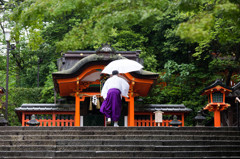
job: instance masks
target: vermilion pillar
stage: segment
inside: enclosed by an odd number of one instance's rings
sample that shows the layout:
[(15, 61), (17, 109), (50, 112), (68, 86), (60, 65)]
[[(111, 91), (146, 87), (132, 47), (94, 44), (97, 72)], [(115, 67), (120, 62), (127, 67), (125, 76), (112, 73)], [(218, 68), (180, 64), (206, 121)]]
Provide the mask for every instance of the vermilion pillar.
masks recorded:
[(25, 126), (25, 114), (26, 113), (22, 112), (22, 126)]
[(183, 112), (181, 116), (182, 118), (182, 128), (184, 125), (184, 114)]
[(83, 96), (80, 98), (78, 93), (76, 93), (75, 96), (75, 126), (80, 126), (80, 102), (85, 100), (85, 96)]
[(80, 99), (77, 92), (75, 95), (75, 126), (80, 126)]
[(56, 114), (54, 112), (52, 115), (52, 120), (53, 126), (56, 126), (56, 120), (55, 122), (56, 118)]
[(132, 95), (131, 94), (129, 98), (128, 109), (128, 126), (134, 126), (134, 96)]
[(217, 127), (221, 127), (221, 122), (220, 115), (220, 111), (219, 110), (215, 110), (214, 113), (214, 126)]

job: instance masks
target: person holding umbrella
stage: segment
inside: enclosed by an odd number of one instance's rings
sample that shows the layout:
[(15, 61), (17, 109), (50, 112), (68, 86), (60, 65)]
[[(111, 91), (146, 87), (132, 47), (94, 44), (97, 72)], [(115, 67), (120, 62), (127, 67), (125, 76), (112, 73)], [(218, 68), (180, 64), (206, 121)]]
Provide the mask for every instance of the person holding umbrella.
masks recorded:
[(128, 97), (129, 85), (127, 81), (119, 76), (119, 72), (117, 70), (113, 70), (112, 72), (112, 76), (108, 79), (106, 81), (103, 86), (101, 93), (101, 95), (104, 99), (104, 100), (101, 106), (100, 111), (102, 113), (108, 118), (106, 122), (111, 123), (111, 118), (114, 122), (114, 127), (119, 127), (118, 122), (121, 114), (122, 96)]

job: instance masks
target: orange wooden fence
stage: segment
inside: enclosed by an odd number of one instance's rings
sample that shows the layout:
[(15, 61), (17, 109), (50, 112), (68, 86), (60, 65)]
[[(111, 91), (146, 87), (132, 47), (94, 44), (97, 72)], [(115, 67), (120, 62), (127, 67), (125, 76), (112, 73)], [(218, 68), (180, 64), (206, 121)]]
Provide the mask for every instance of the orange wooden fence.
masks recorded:
[[(155, 115), (154, 113), (150, 112), (148, 113), (135, 113), (134, 127), (135, 126), (158, 126), (154, 119)], [(160, 126), (170, 126), (170, 124), (169, 123), (173, 120), (167, 119), (163, 119), (161, 123), (160, 122)], [(176, 115), (180, 116), (181, 119), (177, 119), (183, 124), (180, 126), (184, 126), (184, 113), (174, 113), (175, 116)], [(173, 115), (172, 113), (163, 113), (166, 115)]]
[[(75, 126), (74, 123), (74, 112), (22, 112), (22, 126), (28, 126), (26, 123), (31, 119), (31, 115), (34, 114), (35, 114), (36, 118), (40, 123), (39, 127), (40, 126), (44, 126), (48, 127), (53, 126)], [(158, 126), (154, 119), (155, 115), (154, 117), (155, 114), (151, 112), (147, 113), (135, 113), (134, 127), (135, 126), (139, 126), (137, 127), (146, 126)], [(169, 123), (173, 120), (167, 119), (163, 119), (163, 120), (160, 124), (160, 126), (170, 126), (170, 124)], [(177, 116), (182, 119), (178, 119), (183, 124), (180, 126), (184, 126), (184, 113), (174, 113), (175, 116), (176, 114)], [(174, 114), (169, 113), (165, 113), (165, 115), (172, 115)]]
[[(150, 121), (152, 120), (135, 120), (135, 126), (158, 126), (156, 122), (155, 121), (155, 120)], [(170, 126), (170, 124), (169, 123), (173, 120), (163, 120), (162, 124), (161, 122), (160, 125), (161, 126)]]
[(34, 114), (35, 114), (36, 118), (40, 123), (39, 127), (40, 126), (48, 126), (46, 127), (53, 126), (74, 126), (74, 112), (36, 112), (23, 112), (22, 115), (22, 126), (28, 126), (27, 123), (31, 118), (31, 115)]

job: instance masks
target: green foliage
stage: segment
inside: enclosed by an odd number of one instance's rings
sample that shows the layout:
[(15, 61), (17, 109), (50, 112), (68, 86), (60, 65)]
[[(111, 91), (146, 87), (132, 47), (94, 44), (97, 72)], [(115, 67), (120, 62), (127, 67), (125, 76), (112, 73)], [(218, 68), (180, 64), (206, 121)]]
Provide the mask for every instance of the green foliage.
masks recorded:
[(113, 44), (112, 46), (117, 50), (123, 50), (127, 51), (128, 50), (132, 50), (133, 48), (137, 50), (142, 50), (141, 48), (142, 44), (148, 40), (144, 38), (144, 36), (138, 33), (134, 33), (133, 31), (128, 30), (124, 30), (118, 31), (117, 29), (113, 35), (111, 35), (111, 38), (113, 38), (108, 40), (110, 40), (109, 42)]
[(178, 65), (176, 62), (169, 60), (165, 65), (165, 72), (163, 76), (161, 76), (161, 80), (162, 78), (168, 84), (167, 86), (163, 88), (159, 88), (159, 86), (153, 89), (151, 93), (153, 94), (149, 95), (154, 97), (149, 100), (146, 100), (146, 103), (150, 102), (159, 103), (173, 103), (171, 104), (177, 103), (181, 103), (186, 100), (189, 100), (189, 93), (190, 95), (192, 90), (190, 85), (186, 85), (186, 83), (191, 78), (190, 73), (194, 71), (194, 66), (191, 64), (182, 64)]
[(157, 58), (156, 60), (156, 55), (149, 54), (148, 52), (144, 51), (140, 54), (140, 57), (144, 59), (144, 68), (145, 68), (150, 71), (155, 72), (157, 71), (157, 68), (159, 64), (158, 63)]
[(236, 83), (240, 82), (240, 74), (234, 74), (232, 78), (235, 83)]
[[(143, 22), (147, 23), (149, 18), (160, 16), (161, 10), (165, 9), (169, 2), (163, 0), (159, 1), (156, 0), (134, 1), (121, 0), (117, 1), (90, 1), (72, 0), (70, 1), (66, 0), (62, 1), (52, 0), (40, 0), (34, 1), (30, 0), (26, 0), (18, 7), (14, 11), (12, 15), (12, 20), (14, 21), (23, 28), (27, 27), (31, 35), (34, 33), (35, 29), (42, 29), (46, 26), (54, 24), (53, 20), (54, 21), (58, 19), (62, 21), (65, 20), (71, 24), (69, 32), (65, 34), (64, 39), (56, 43), (59, 51), (64, 50), (76, 50), (80, 48), (84, 49), (89, 46), (93, 46), (98, 45), (110, 40), (109, 38), (115, 33), (115, 30), (129, 29), (133, 26)], [(41, 41), (39, 38), (38, 45)]]
[(164, 96), (162, 95), (162, 91), (163, 87), (159, 85), (158, 85), (153, 88), (152, 89), (148, 96), (147, 97), (143, 97), (143, 103), (147, 104), (150, 103), (164, 103)]
[(196, 52), (194, 56), (201, 58), (203, 57), (199, 56), (207, 51), (209, 52), (213, 51), (214, 52), (218, 51), (225, 55), (230, 55), (231, 57), (234, 53), (239, 55), (240, 53), (234, 48), (239, 47), (240, 26), (239, 18), (240, 11), (239, 2), (227, 1), (212, 1), (214, 0), (209, 1), (199, 0), (195, 2), (188, 0), (182, 0), (183, 6), (188, 5), (186, 4), (197, 6), (192, 8), (188, 8), (188, 12), (180, 5), (180, 10), (185, 11), (186, 15), (187, 14), (192, 11), (196, 12), (189, 18), (189, 20), (180, 24), (177, 30), (177, 35), (186, 40), (190, 42), (195, 42), (199, 44), (196, 48)]
[(181, 22), (186, 21), (187, 17), (186, 15), (181, 14), (177, 11), (173, 10), (169, 7), (165, 12), (161, 14), (161, 17), (154, 21), (152, 21), (153, 25), (144, 26), (144, 28), (142, 34), (144, 34), (148, 39), (148, 40), (145, 45), (147, 53), (155, 56), (155, 60), (156, 59), (158, 64), (157, 66), (157, 70), (160, 71), (163, 69), (164, 65), (168, 60), (172, 60), (177, 62), (180, 63), (188, 63), (192, 61), (191, 56), (189, 53), (194, 50), (185, 42), (186, 41), (180, 39), (176, 34), (176, 28)]
[(18, 117), (17, 117), (15, 112), (15, 108), (19, 107), (24, 103), (39, 103), (41, 99), (41, 92), (42, 88), (20, 88), (22, 87), (17, 88), (11, 87), (9, 90), (9, 97), (8, 114), (8, 120), (10, 125), (13, 126), (20, 126), (21, 124), (19, 121)]
[(192, 64), (182, 64), (178, 65), (175, 61), (170, 60), (164, 65), (165, 73), (162, 77), (165, 81), (169, 81), (169, 80), (173, 74), (178, 74), (177, 78), (176, 76), (175, 79), (176, 77), (176, 82), (185, 82), (186, 78), (189, 77), (190, 73), (194, 70), (194, 65)]
[(215, 59), (209, 63), (209, 69), (215, 71), (215, 73), (220, 72), (222, 72), (226, 70), (227, 69), (233, 68), (238, 69), (239, 66), (237, 62), (235, 61), (230, 60), (232, 59)]
[(41, 98), (40, 102), (53, 103), (54, 101), (54, 86), (52, 78), (52, 74), (50, 72), (55, 72), (57, 71), (56, 66), (53, 62), (51, 64), (50, 62), (49, 68), (49, 74), (47, 75), (47, 79), (44, 84), (44, 86), (41, 92)]
[[(22, 104), (27, 103), (53, 103), (54, 99), (53, 89), (52, 82), (51, 84), (47, 84), (50, 82), (48, 80), (48, 82), (44, 87), (36, 88), (35, 86), (35, 88), (11, 87), (9, 90), (9, 101), (8, 112), (9, 124), (12, 126), (20, 126), (21, 124), (19, 121), (18, 117), (16, 116), (15, 109), (16, 108), (20, 107)], [(6, 98), (2, 98), (3, 102), (5, 99)]]

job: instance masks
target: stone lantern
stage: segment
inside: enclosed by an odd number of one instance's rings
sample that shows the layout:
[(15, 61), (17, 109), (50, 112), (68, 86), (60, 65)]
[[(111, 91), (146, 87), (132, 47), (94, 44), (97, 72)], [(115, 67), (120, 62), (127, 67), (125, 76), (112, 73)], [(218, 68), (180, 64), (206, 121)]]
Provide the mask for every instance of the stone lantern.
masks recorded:
[(40, 122), (36, 120), (34, 113), (31, 117), (31, 121), (30, 119), (27, 123), (27, 125), (32, 126), (39, 126), (40, 124)]
[(177, 120), (177, 116), (175, 115), (174, 114), (173, 119), (169, 124), (175, 127), (177, 127), (182, 124), (181, 122)]
[(220, 111), (222, 111), (226, 109), (231, 105), (227, 103), (225, 103), (225, 99), (226, 95), (230, 92), (232, 92), (232, 89), (222, 84), (223, 83), (219, 80), (216, 80), (213, 84), (209, 86), (202, 90), (201, 96), (202, 95), (207, 95), (208, 97), (208, 103), (204, 108), (204, 110), (207, 110), (211, 112), (214, 112), (214, 126), (216, 127), (220, 127), (221, 125)]
[(7, 126), (8, 122), (4, 117), (4, 115), (2, 113), (0, 116), (0, 126)]
[(196, 126), (204, 126), (203, 123), (203, 121), (207, 118), (203, 116), (201, 112), (202, 111), (198, 111), (197, 116), (195, 116), (195, 118), (193, 119), (195, 119), (197, 123)]

